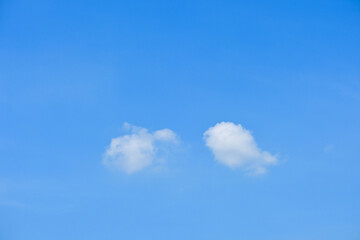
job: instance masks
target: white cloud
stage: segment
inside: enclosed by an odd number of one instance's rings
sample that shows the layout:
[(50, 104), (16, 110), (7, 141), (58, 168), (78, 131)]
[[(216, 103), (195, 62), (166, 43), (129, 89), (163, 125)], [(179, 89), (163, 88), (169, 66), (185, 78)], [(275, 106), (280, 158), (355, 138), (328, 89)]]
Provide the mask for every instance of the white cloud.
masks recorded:
[(147, 129), (133, 126), (125, 122), (124, 127), (132, 132), (130, 134), (114, 138), (113, 138), (104, 155), (103, 162), (106, 166), (113, 167), (118, 170), (124, 171), (129, 174), (143, 169), (152, 165), (156, 164), (156, 158), (158, 150), (158, 143), (163, 142), (177, 143), (177, 136), (171, 129), (164, 129), (149, 133)]
[(153, 133), (154, 139), (161, 141), (166, 141), (177, 142), (176, 134), (171, 130), (169, 129), (164, 129), (156, 131)]
[(277, 157), (266, 151), (259, 149), (251, 133), (239, 124), (237, 125), (231, 122), (221, 122), (210, 128), (204, 133), (204, 138), (206, 142), (206, 146), (212, 150), (216, 160), (232, 168), (240, 168), (252, 174), (262, 174), (266, 173), (266, 166), (277, 164)]

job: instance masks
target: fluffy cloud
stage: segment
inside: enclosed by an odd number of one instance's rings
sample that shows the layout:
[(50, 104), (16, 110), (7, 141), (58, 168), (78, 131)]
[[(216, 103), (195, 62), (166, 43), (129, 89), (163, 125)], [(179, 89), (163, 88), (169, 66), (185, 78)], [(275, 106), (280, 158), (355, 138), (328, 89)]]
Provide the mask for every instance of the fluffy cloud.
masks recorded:
[(159, 143), (163, 142), (176, 143), (177, 141), (177, 136), (171, 129), (164, 129), (149, 133), (148, 129), (132, 126), (129, 124), (125, 123), (124, 127), (131, 131), (131, 134), (126, 135), (115, 138), (113, 138), (104, 155), (103, 162), (106, 166), (113, 167), (119, 170), (124, 171), (129, 174), (143, 169), (156, 163), (156, 159)]
[(221, 122), (210, 128), (204, 133), (204, 138), (206, 142), (206, 146), (212, 150), (216, 160), (232, 168), (240, 168), (252, 174), (262, 174), (266, 173), (266, 166), (277, 164), (277, 158), (266, 151), (259, 149), (251, 133), (240, 125), (237, 125), (231, 122)]

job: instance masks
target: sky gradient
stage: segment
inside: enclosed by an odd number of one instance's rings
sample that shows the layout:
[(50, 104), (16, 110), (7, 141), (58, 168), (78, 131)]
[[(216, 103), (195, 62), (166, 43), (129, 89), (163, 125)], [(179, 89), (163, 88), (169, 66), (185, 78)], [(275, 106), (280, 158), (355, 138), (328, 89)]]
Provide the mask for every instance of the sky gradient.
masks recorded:
[[(359, 240), (360, 234), (360, 2), (355, 0), (253, 1), (65, 1), (0, 0), (0, 240), (11, 240), (146, 239), (296, 240), (327, 239)], [(203, 133), (220, 122), (230, 122), (247, 130), (260, 149), (276, 156), (276, 164), (269, 166), (265, 174), (248, 174), (241, 168), (233, 168), (225, 164), (224, 149), (210, 150)], [(176, 134), (177, 143), (158, 147), (160, 156), (149, 147), (150, 161), (161, 162), (160, 168), (144, 167), (132, 173), (104, 164), (104, 156), (113, 139), (131, 139), (129, 131), (124, 128), (124, 122), (147, 130), (147, 144), (158, 144), (156, 131), (168, 129)]]

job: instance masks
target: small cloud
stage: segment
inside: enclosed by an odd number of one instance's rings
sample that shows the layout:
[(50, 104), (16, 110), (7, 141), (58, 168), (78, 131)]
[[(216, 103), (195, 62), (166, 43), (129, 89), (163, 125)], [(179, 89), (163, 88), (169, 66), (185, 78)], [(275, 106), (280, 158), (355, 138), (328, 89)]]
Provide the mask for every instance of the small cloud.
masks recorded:
[(331, 145), (326, 145), (328, 146), (324, 147), (324, 152), (327, 153), (331, 152), (334, 148), (335, 147), (334, 144), (329, 144)]
[(172, 130), (168, 129), (163, 129), (161, 130), (155, 131), (153, 134), (154, 139), (156, 140), (163, 141), (167, 141), (175, 143), (177, 142), (177, 138), (175, 133)]
[[(111, 139), (110, 147), (108, 146), (103, 158), (103, 162), (106, 166), (114, 168), (121, 171), (124, 171), (129, 174), (139, 171), (155, 164), (162, 164), (165, 160), (162, 158), (157, 160), (157, 155), (159, 148), (159, 143), (172, 143), (177, 143), (177, 136), (171, 129), (163, 129), (150, 133), (147, 129), (130, 125), (131, 124), (125, 123), (124, 128), (132, 132), (130, 134)], [(165, 148), (164, 144), (160, 146)]]
[(257, 175), (267, 173), (267, 166), (274, 165), (278, 162), (277, 157), (266, 151), (259, 149), (251, 133), (239, 124), (237, 125), (231, 122), (221, 122), (210, 128), (204, 133), (204, 137), (206, 144), (212, 151), (216, 160), (223, 164), (232, 168), (241, 168), (249, 173)]

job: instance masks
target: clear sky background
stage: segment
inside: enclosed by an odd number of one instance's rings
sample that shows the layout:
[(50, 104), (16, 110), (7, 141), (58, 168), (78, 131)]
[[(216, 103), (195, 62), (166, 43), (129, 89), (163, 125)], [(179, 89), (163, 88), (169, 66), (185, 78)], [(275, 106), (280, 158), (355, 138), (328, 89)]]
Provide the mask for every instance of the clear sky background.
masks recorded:
[[(360, 239), (360, 2), (355, 0), (249, 1), (68, 1), (0, 0), (0, 240), (73, 240), (164, 239), (279, 240)], [(168, 128), (177, 134), (179, 142), (166, 153), (166, 162), (161, 169), (146, 168), (130, 174), (104, 165), (103, 156), (112, 139), (129, 133), (122, 128), (125, 122), (153, 131)], [(269, 167), (267, 174), (249, 175), (238, 168), (232, 169), (215, 160), (213, 154), (205, 145), (203, 134), (210, 127), (222, 121), (234, 122), (249, 130), (260, 148), (278, 156), (278, 165)]]

